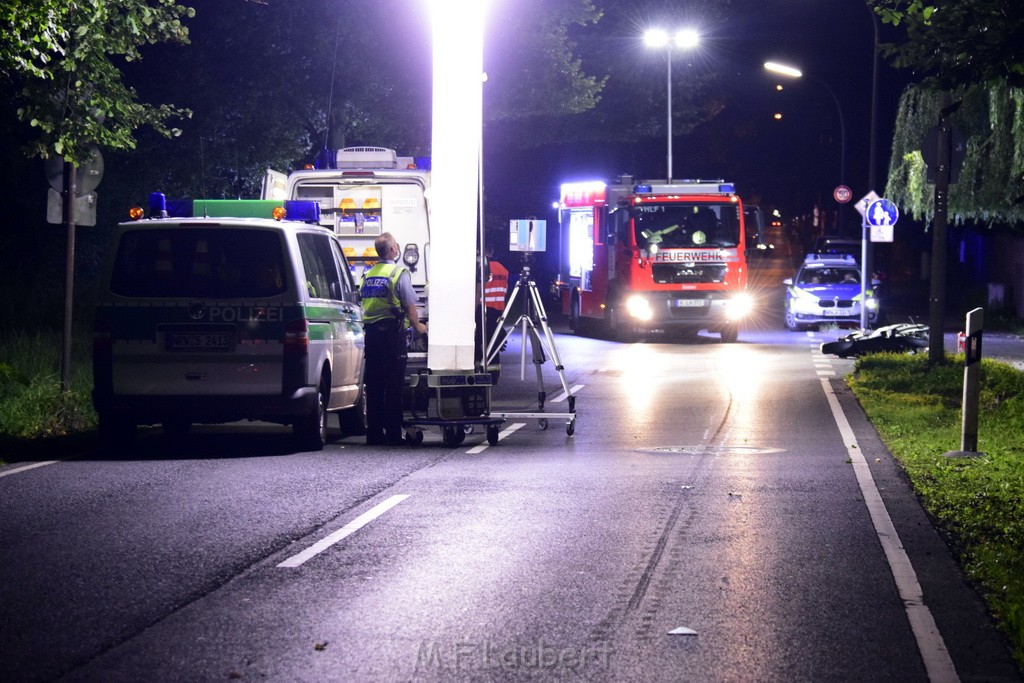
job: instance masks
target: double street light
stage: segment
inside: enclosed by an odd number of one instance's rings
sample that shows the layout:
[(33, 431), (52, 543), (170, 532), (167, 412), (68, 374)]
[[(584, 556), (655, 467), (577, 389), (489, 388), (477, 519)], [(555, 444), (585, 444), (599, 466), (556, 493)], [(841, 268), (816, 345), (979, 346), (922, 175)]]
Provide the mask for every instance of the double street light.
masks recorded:
[(673, 176), (672, 135), (672, 51), (674, 47), (686, 50), (695, 48), (700, 42), (700, 35), (694, 29), (680, 29), (670, 36), (668, 32), (662, 29), (650, 29), (644, 33), (644, 41), (647, 46), (657, 49), (665, 48), (667, 56), (667, 182), (671, 184)]

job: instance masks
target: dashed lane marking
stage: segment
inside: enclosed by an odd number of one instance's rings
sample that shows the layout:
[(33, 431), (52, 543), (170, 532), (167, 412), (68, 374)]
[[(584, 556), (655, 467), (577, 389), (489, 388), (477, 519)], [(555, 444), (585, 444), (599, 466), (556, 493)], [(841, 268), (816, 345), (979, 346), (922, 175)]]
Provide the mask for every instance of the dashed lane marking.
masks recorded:
[(7, 470), (0, 472), (0, 478), (7, 476), (21, 473), (41, 467), (62, 462), (62, 460), (53, 460), (47, 461), (39, 462), (24, 466)]
[[(513, 423), (499, 433), (498, 440), (501, 441), (515, 431), (523, 427), (527, 423)], [(469, 454), (477, 454), (482, 452), (489, 447), (489, 443), (485, 442), (484, 443), (476, 446), (470, 449), (465, 453)]]
[(389, 498), (361, 515), (338, 530), (303, 551), (292, 556), (276, 566), (280, 568), (297, 568), (310, 559), (354, 533), (410, 496), (406, 494), (400, 494)]
[[(574, 386), (570, 388), (570, 393), (574, 396), (587, 385), (579, 384)], [(553, 402), (551, 403), (565, 401), (569, 395), (563, 391), (560, 395), (550, 401)]]

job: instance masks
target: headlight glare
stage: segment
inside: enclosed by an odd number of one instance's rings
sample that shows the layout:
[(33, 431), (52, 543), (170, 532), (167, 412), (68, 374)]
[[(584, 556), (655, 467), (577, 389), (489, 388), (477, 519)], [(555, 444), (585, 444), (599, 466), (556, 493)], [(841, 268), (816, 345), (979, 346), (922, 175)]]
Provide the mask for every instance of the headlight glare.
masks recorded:
[(647, 299), (641, 296), (635, 295), (626, 300), (626, 309), (629, 316), (638, 320), (645, 321), (649, 321), (653, 316), (653, 312)]
[(753, 297), (745, 293), (737, 295), (730, 299), (726, 305), (726, 315), (731, 320), (739, 320), (748, 316), (752, 311), (754, 307)]

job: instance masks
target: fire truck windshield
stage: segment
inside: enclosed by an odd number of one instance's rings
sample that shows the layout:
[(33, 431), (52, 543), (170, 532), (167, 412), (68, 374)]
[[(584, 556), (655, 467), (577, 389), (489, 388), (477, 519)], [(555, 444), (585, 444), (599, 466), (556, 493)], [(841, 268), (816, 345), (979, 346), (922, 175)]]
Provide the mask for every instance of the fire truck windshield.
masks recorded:
[(652, 203), (633, 206), (631, 212), (637, 246), (642, 249), (661, 249), (707, 247), (732, 248), (738, 246), (740, 229), (737, 204), (731, 203)]

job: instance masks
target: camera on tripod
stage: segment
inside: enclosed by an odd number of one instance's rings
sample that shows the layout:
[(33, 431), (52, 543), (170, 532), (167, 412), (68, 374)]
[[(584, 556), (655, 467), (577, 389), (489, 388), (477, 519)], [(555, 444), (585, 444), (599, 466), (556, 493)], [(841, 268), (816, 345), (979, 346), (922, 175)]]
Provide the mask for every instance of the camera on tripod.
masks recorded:
[(546, 221), (531, 217), (526, 219), (514, 219), (510, 221), (510, 252), (521, 252), (527, 255), (538, 252), (544, 252), (546, 248)]

